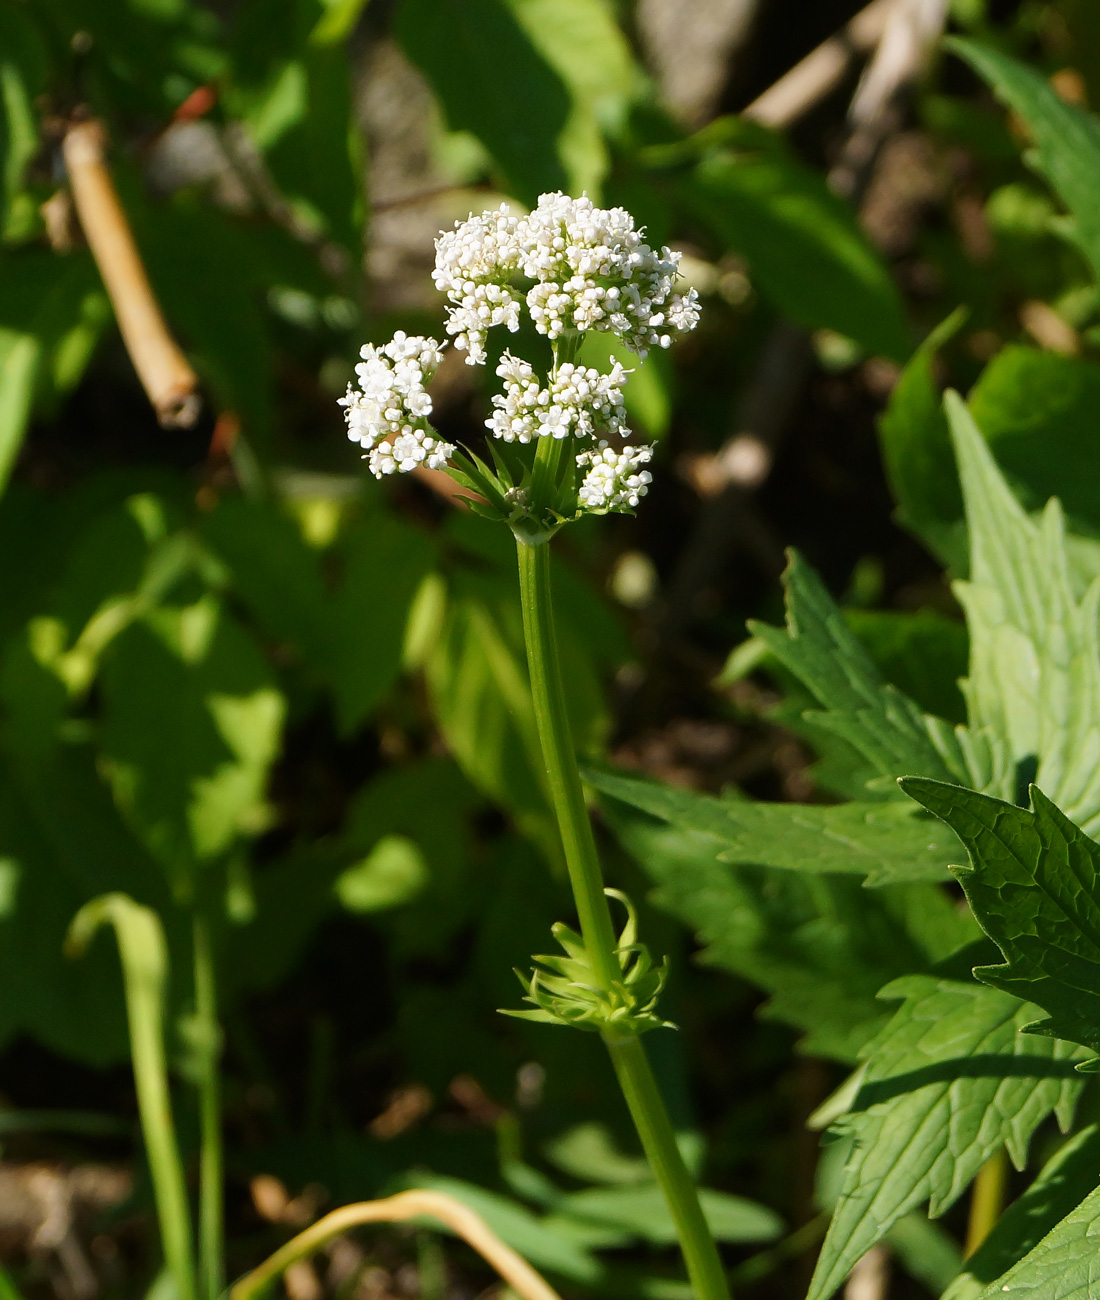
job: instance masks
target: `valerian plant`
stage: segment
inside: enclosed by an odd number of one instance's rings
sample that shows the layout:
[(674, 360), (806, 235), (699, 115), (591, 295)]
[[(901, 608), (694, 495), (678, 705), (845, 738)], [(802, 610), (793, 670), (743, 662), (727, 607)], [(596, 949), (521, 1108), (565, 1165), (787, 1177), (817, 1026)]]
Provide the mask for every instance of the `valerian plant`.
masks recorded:
[(363, 448), (371, 473), (380, 478), (420, 467), (446, 471), (468, 490), (472, 509), (509, 527), (516, 538), (525, 641), (546, 785), (556, 815), (580, 924), (580, 934), (561, 924), (554, 932), (566, 955), (540, 957), (540, 969), (524, 984), (533, 1019), (598, 1031), (606, 1044), (634, 1123), (677, 1230), (694, 1293), (702, 1300), (719, 1300), (730, 1294), (723, 1265), (640, 1039), (642, 1032), (662, 1024), (654, 1009), (666, 974), (637, 939), (634, 909), (621, 894), (629, 919), (619, 936), (615, 933), (568, 722), (551, 598), (548, 542), (561, 527), (587, 514), (631, 511), (648, 489), (651, 447), (630, 445), (622, 394), (629, 373), (616, 361), (607, 372), (577, 362), (587, 332), (607, 332), (638, 357), (694, 328), (699, 318), (695, 290), (677, 291), (679, 254), (647, 245), (625, 209), (598, 209), (589, 198), (545, 193), (529, 216), (517, 216), (505, 205), (463, 221), (437, 239), (434, 280), (450, 302), (446, 329), (470, 366), (486, 364), (486, 333), (495, 327), (518, 333), (524, 309), (535, 330), (550, 341), (553, 361), (547, 374), (539, 374), (531, 361), (505, 351), (495, 371), (504, 384), (487, 421), (491, 461), (444, 441), (430, 423), (432, 404), (427, 386), (442, 358), (441, 343), (400, 333), (382, 348), (366, 345), (344, 400), (349, 437)]

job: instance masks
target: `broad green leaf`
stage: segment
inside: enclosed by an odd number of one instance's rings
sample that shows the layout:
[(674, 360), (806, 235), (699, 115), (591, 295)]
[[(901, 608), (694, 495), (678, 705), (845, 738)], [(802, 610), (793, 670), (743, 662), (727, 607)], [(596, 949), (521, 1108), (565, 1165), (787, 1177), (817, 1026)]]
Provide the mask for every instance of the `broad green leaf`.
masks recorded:
[(535, 49), (564, 82), (572, 99), (572, 109), (557, 140), (558, 152), (567, 175), (570, 194), (586, 192), (596, 201), (609, 163), (604, 131), (622, 126), (629, 103), (642, 77), (626, 38), (606, 0), (506, 0), (509, 7)]
[(1096, 1190), (1054, 1228), (1024, 1259), (981, 1293), (980, 1300), (1000, 1300), (1007, 1293), (1017, 1300), (1092, 1300), (1100, 1283), (1100, 1190)]
[(1031, 1134), (1052, 1111), (1067, 1128), (1082, 1081), (1074, 1072), (1069, 1045), (1023, 1032), (1037, 1010), (998, 990), (927, 976), (909, 976), (887, 985), (881, 995), (906, 999), (893, 1018), (863, 1053), (868, 1064), (852, 1111), (839, 1126), (854, 1139), (838, 1201), (807, 1298), (825, 1300), (839, 1287), (856, 1261), (908, 1213), (927, 1201), (934, 1217), (950, 1207), (993, 1153), (1005, 1145), (1018, 1168), (1023, 1167)]
[(1100, 459), (1097, 455), (1096, 411), (1100, 405), (1100, 368), (1091, 362), (1009, 343), (986, 367), (967, 399), (970, 411), (1002, 470), (1028, 510), (1040, 510), (1051, 496), (1057, 496), (1071, 519), (1080, 521), (1093, 529), (1100, 529)]
[(809, 328), (828, 328), (854, 340), (871, 352), (902, 360), (911, 350), (901, 297), (882, 261), (862, 232), (851, 209), (828, 189), (823, 177), (797, 160), (776, 137), (760, 132), (742, 153), (715, 152), (698, 164), (687, 193), (694, 207), (731, 249), (744, 255), (759, 289), (793, 320)]
[(962, 915), (938, 886), (929, 884), (895, 885), (871, 891), (850, 878), (723, 864), (717, 860), (712, 838), (678, 831), (612, 806), (606, 811), (614, 832), (658, 887), (654, 901), (689, 926), (703, 946), (702, 961), (731, 972), (771, 995), (761, 1014), (791, 1025), (806, 1035), (801, 1045), (804, 1051), (849, 1063), (891, 1016), (876, 995), (886, 979), (931, 968), (973, 940), (978, 933), (971, 917)]
[(240, 836), (256, 835), (271, 821), (265, 798), (267, 773), (278, 751), (285, 706), (258, 651), (244, 630), (209, 596), (191, 606), (158, 608), (121, 635), (106, 658), (101, 675), (104, 702), (103, 745), (106, 771), (119, 804), (153, 854), (161, 861), (178, 891), (188, 893), (195, 869), (230, 849)]
[(558, 148), (574, 111), (574, 102), (562, 77), (533, 44), (507, 0), (400, 0), (395, 13), (395, 32), (409, 58), (421, 69), (438, 95), (450, 129), (471, 131), (491, 154), (509, 194), (532, 206), (540, 193), (568, 188), (568, 177)]
[(844, 738), (870, 763), (878, 775), (892, 777), (914, 772), (946, 779), (964, 779), (966, 770), (956, 739), (946, 724), (922, 714), (917, 705), (893, 686), (886, 683), (821, 582), (796, 552), (791, 551), (784, 579), (787, 602), (787, 630), (750, 622), (750, 630), (765, 644), (772, 655), (812, 693), (824, 710), (807, 714), (807, 720)]
[(962, 498), (956, 478), (944, 469), (951, 464), (951, 442), (934, 371), (936, 354), (960, 330), (966, 318), (966, 310), (959, 308), (927, 336), (905, 366), (877, 425), (885, 472), (897, 506), (896, 520), (923, 541), (935, 555), (957, 572), (965, 571), (965, 533)]
[(1035, 786), (1031, 787), (1032, 811), (971, 791), (914, 778), (901, 782), (907, 793), (950, 825), (966, 847), (971, 863), (955, 870), (980, 925), (1003, 953), (1004, 965), (977, 967), (975, 974), (989, 984), (1039, 1005), (1050, 1017), (1036, 1026), (1041, 1032), (1100, 1050), (1100, 846), (1079, 829)]
[(1010, 491), (974, 421), (957, 395), (949, 392), (945, 400), (966, 504), (971, 553), (969, 580), (954, 587), (967, 613), (971, 651), (970, 674), (965, 686), (972, 732), (998, 738), (1007, 744), (986, 780), (967, 782), (1004, 798), (1017, 797), (1018, 774), (1032, 767), (1038, 783), (1068, 816), (1091, 832), (1100, 823), (1100, 579), (1094, 580), (1083, 598), (1076, 598), (1068, 560), (1063, 519), (1057, 501), (1051, 501), (1038, 524), (1032, 521)]
[(529, 1210), (512, 1199), (459, 1179), (419, 1172), (405, 1179), (408, 1186), (446, 1192), (476, 1211), (499, 1236), (535, 1266), (579, 1283), (596, 1283), (604, 1270), (596, 1258), (564, 1233), (556, 1231)]
[(995, 94), (1025, 121), (1036, 145), (1028, 160), (1046, 179), (1073, 215), (1075, 240), (1100, 279), (1100, 123), (1095, 116), (1063, 101), (1039, 73), (995, 49), (957, 38), (948, 45), (993, 87)]
[(921, 880), (949, 879), (948, 866), (955, 847), (954, 837), (937, 831), (932, 821), (907, 815), (903, 804), (884, 802), (809, 805), (714, 798), (698, 793), (610, 773), (588, 771), (585, 779), (601, 793), (669, 823), (676, 829), (712, 837), (719, 862), (750, 863), (805, 872), (864, 875), (869, 886)]
[(1026, 1191), (1010, 1205), (974, 1254), (966, 1260), (965, 1268), (944, 1293), (943, 1300), (978, 1300), (986, 1286), (993, 1283), (1034, 1248), (1064, 1218), (1073, 1212), (1096, 1186), (1100, 1160), (1100, 1127), (1093, 1125), (1070, 1138), (1048, 1162)]
[[(662, 1245), (674, 1245), (677, 1239), (676, 1229), (658, 1184), (648, 1183), (638, 1186), (592, 1187), (562, 1197), (555, 1207), (555, 1217), (571, 1217), (623, 1230), (631, 1236)], [(774, 1212), (752, 1201), (705, 1188), (699, 1190), (700, 1203), (715, 1240), (730, 1242), (764, 1242), (774, 1240), (783, 1232), (783, 1223)]]

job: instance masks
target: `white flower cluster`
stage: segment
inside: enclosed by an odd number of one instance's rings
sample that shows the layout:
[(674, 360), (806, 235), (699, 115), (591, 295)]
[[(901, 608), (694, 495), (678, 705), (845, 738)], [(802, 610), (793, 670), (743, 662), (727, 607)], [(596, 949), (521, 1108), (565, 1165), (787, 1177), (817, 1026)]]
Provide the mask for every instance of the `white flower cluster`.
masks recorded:
[(681, 255), (663, 247), (658, 253), (644, 243), (630, 215), (623, 208), (599, 209), (586, 196), (576, 199), (557, 193), (541, 195), (535, 210), (525, 218), (514, 218), (503, 204), (499, 211), (472, 216), (438, 238), (434, 283), (451, 301), (447, 330), (455, 336), (456, 347), (466, 350), (468, 364), (484, 363), (486, 330), (503, 323), (514, 333), (518, 328), (521, 289), (514, 282), (522, 277), (535, 282), (526, 293), (526, 304), (537, 330), (554, 340), (567, 330), (602, 330), (611, 332), (642, 358), (652, 346), (668, 347), (673, 335), (694, 329), (699, 315), (696, 292), (673, 293)]
[(467, 364), (485, 364), (484, 341), (488, 328), (503, 324), (512, 332), (518, 331), (522, 294), (511, 289), (510, 283), (517, 271), (519, 246), (515, 235), (519, 222), (503, 203), (498, 211), (484, 213), (456, 223), (453, 231), (441, 233), (436, 242), (436, 262), (433, 277), (437, 290), (446, 294), (452, 305), (448, 313), (447, 332), (455, 336), (456, 349), (467, 351)]
[(422, 464), (442, 469), (456, 448), (440, 439), (427, 422), (432, 412), (432, 401), (425, 389), (441, 362), (441, 345), (433, 339), (407, 335), (399, 330), (389, 343), (380, 348), (367, 344), (361, 350), (361, 362), (355, 367), (360, 389), (349, 388), (340, 403), (344, 408), (349, 438), (363, 447), (371, 472), (378, 478), (397, 472), (408, 472)]
[(494, 436), (504, 441), (526, 443), (539, 436), (590, 438), (599, 435), (626, 436), (622, 388), (628, 374), (617, 361), (609, 374), (565, 362), (552, 373), (547, 387), (541, 387), (530, 364), (506, 351), (495, 373), (504, 380), (504, 392), (493, 397), (494, 413), (485, 423)]
[(652, 446), (626, 446), (618, 453), (602, 440), (597, 448), (577, 455), (577, 463), (580, 468), (589, 467), (579, 491), (580, 504), (590, 510), (605, 510), (637, 507), (640, 498), (646, 494), (653, 475), (641, 467), (652, 459)]

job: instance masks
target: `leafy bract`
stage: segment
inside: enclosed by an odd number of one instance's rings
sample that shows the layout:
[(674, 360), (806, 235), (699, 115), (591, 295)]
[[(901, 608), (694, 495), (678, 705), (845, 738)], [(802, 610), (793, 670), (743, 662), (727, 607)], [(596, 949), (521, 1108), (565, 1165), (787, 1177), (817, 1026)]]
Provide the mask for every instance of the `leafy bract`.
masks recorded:
[(867, 1068), (851, 1113), (840, 1125), (854, 1139), (840, 1197), (817, 1266), (807, 1300), (825, 1300), (842, 1282), (856, 1261), (903, 1216), (928, 1200), (933, 1217), (955, 1202), (984, 1163), (1003, 1145), (1022, 1169), (1033, 1130), (1053, 1111), (1065, 1129), (1081, 1086), (1070, 1059), (1074, 1050), (1066, 1044), (1024, 1033), (1036, 1010), (997, 990), (926, 976), (910, 976), (887, 985), (882, 996), (906, 998), (900, 1010), (864, 1052)]
[(943, 1300), (978, 1300), (987, 1285), (992, 1283), (1026, 1255), (1064, 1218), (1073, 1212), (1095, 1187), (1100, 1166), (1100, 1127), (1093, 1125), (1072, 1136), (1049, 1161), (1026, 1191), (1012, 1203), (974, 1254), (968, 1257), (965, 1267), (944, 1294)]
[(1004, 965), (978, 967), (974, 973), (987, 983), (1038, 1004), (1050, 1017), (1036, 1027), (1044, 1033), (1100, 1050), (1100, 846), (1075, 825), (1035, 786), (1031, 787), (1032, 811), (973, 792), (926, 780), (906, 779), (901, 783), (906, 792), (949, 824), (967, 848), (971, 865), (955, 869), (977, 919), (1005, 957)]
[(611, 804), (607, 816), (619, 838), (658, 887), (654, 900), (689, 926), (704, 946), (702, 961), (738, 975), (771, 995), (761, 1014), (791, 1025), (804, 1034), (803, 1050), (853, 1064), (863, 1046), (884, 1025), (890, 1014), (876, 996), (884, 981), (916, 971), (928, 971), (979, 935), (971, 917), (960, 914), (942, 890), (934, 884), (893, 885), (870, 891), (851, 878), (724, 864), (717, 860), (712, 837), (675, 830)]
[(713, 798), (699, 793), (604, 772), (588, 772), (588, 782), (604, 794), (658, 818), (683, 831), (696, 832), (713, 838), (719, 862), (750, 863), (817, 873), (863, 874), (871, 886), (907, 881), (945, 879), (954, 839), (939, 832), (929, 820), (908, 815), (903, 804), (880, 802), (809, 805)]
[(818, 577), (793, 550), (784, 576), (787, 604), (787, 630), (750, 622), (751, 631), (765, 644), (775, 658), (808, 688), (823, 708), (806, 715), (807, 720), (846, 739), (880, 775), (895, 777), (904, 773), (918, 773), (947, 780), (964, 779), (966, 768), (955, 737), (947, 725), (922, 713), (914, 702), (883, 679), (868, 654), (848, 626)]
[(969, 581), (956, 584), (956, 591), (967, 612), (971, 649), (970, 673), (965, 688), (972, 732), (999, 740), (987, 779), (965, 782), (1009, 800), (1016, 796), (1020, 773), (1030, 768), (1049, 797), (1088, 832), (1100, 825), (1100, 579), (1078, 600), (1070, 572), (1062, 513), (1056, 500), (1049, 503), (1039, 523), (1033, 522), (1010, 491), (974, 421), (957, 395), (948, 392), (945, 401), (962, 482), (970, 534), (971, 559)]
[(996, 95), (1026, 122), (1036, 145), (1029, 158), (1051, 185), (1074, 217), (1076, 240), (1096, 275), (1100, 278), (1100, 124), (1095, 116), (1063, 101), (1040, 74), (999, 51), (968, 41), (956, 39), (949, 46), (970, 64), (993, 88)]

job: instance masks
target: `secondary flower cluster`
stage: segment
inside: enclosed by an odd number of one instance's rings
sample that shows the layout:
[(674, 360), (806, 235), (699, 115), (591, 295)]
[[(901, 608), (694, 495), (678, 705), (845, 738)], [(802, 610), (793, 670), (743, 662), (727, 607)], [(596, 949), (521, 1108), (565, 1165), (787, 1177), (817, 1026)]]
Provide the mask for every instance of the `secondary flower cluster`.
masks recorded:
[(422, 464), (442, 469), (456, 448), (441, 440), (428, 423), (433, 404), (426, 388), (442, 359), (441, 345), (433, 339), (407, 335), (400, 330), (384, 348), (363, 345), (355, 372), (361, 387), (355, 391), (350, 385), (340, 405), (344, 406), (349, 438), (364, 447), (371, 472), (378, 478), (397, 472), (407, 472)]
[(539, 436), (590, 438), (597, 434), (623, 436), (627, 434), (621, 388), (628, 374), (617, 361), (609, 374), (569, 363), (560, 364), (550, 377), (548, 387), (541, 387), (530, 364), (506, 351), (495, 373), (505, 381), (504, 393), (493, 397), (494, 413), (485, 423), (494, 436), (504, 441), (526, 443)]
[[(576, 199), (557, 193), (543, 195), (529, 216), (514, 216), (506, 205), (459, 222), (437, 240), (434, 282), (450, 301), (446, 328), (469, 365), (485, 363), (487, 330), (501, 325), (516, 333), (524, 306), (536, 329), (554, 343), (555, 365), (544, 383), (529, 362), (505, 351), (495, 373), (505, 382), (485, 423), (491, 434), (502, 442), (528, 444), (544, 438), (573, 438), (586, 445), (573, 459), (583, 474), (576, 500), (579, 511), (625, 510), (636, 507), (651, 481), (651, 447), (629, 445), (622, 389), (630, 373), (616, 360), (607, 373), (559, 358), (559, 349), (573, 357), (581, 335), (590, 330), (609, 332), (639, 357), (695, 327), (699, 313), (695, 291), (674, 292), (680, 255), (664, 247), (657, 253), (645, 243), (624, 208), (599, 209), (586, 196)], [(375, 477), (426, 466), (443, 469), (456, 452), (428, 423), (433, 407), (426, 389), (441, 361), (443, 345), (432, 339), (398, 334), (385, 347), (364, 346), (356, 373), (360, 385), (342, 398), (350, 438), (361, 445)], [(525, 486), (470, 478), (490, 471), (459, 456), (453, 473), (478, 492), (514, 508), (538, 510)]]
[[(505, 206), (458, 223), (438, 239), (434, 283), (450, 300), (447, 329), (470, 364), (484, 364), (487, 329), (504, 324), (511, 332), (518, 330), (522, 298), (538, 331), (555, 340), (568, 330), (601, 330), (611, 332), (642, 358), (652, 346), (668, 347), (674, 335), (692, 330), (699, 319), (695, 289), (683, 294), (673, 292), (680, 256), (666, 247), (657, 252), (643, 242), (630, 214), (621, 208), (599, 209), (586, 196), (576, 199), (555, 192), (541, 196), (534, 211), (528, 217), (514, 218)], [(521, 278), (535, 282), (526, 292), (515, 281)]]

